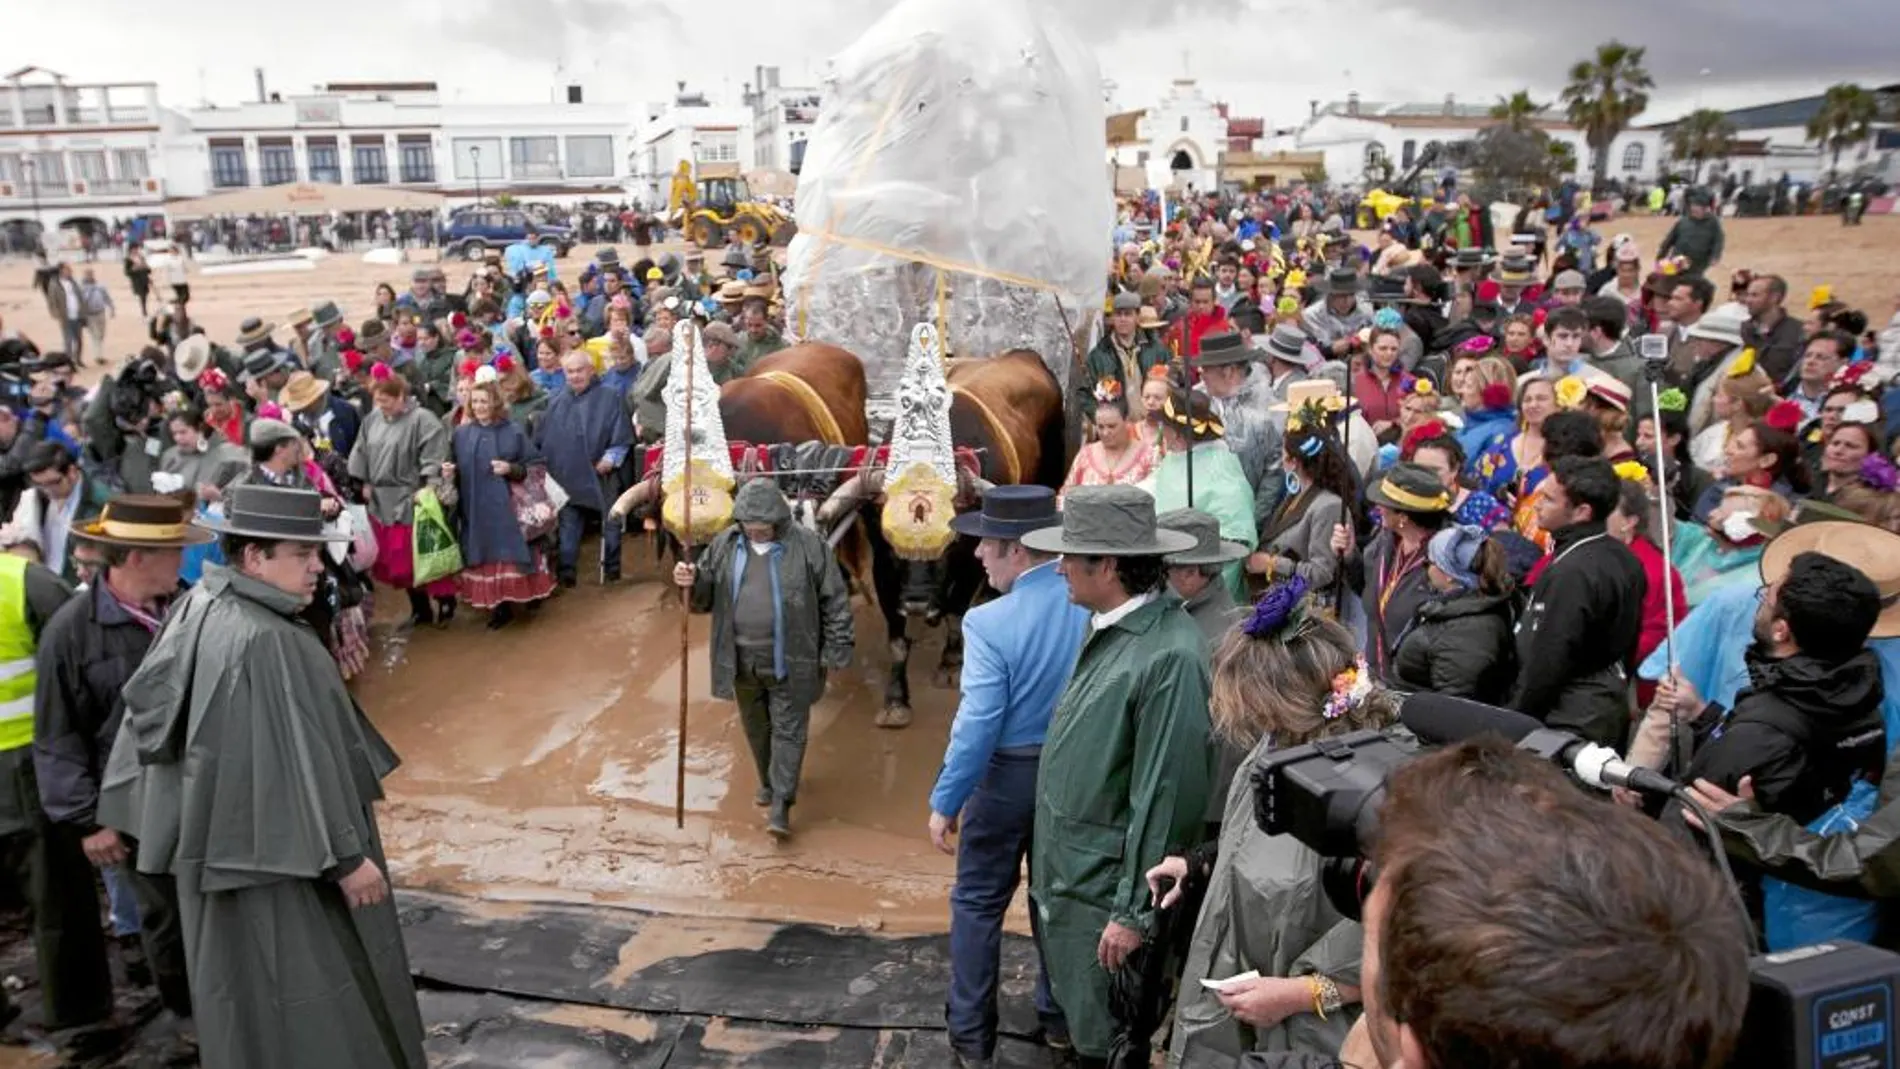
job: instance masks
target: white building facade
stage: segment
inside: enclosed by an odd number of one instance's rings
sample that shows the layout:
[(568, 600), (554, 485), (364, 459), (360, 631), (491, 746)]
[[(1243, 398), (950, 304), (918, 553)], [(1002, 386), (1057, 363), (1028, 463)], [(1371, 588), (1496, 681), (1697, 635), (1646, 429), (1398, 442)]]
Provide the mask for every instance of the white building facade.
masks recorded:
[(672, 102), (649, 106), (647, 117), (635, 134), (634, 165), (631, 189), (647, 207), (665, 207), (672, 179), (681, 162), (691, 162), (698, 177), (723, 177), (740, 175), (756, 166), (756, 143), (753, 127), (754, 113), (750, 107), (714, 105), (701, 94), (682, 91)]
[(632, 166), (633, 146), (628, 106), (574, 101), (545, 104), (446, 104), (440, 110), (438, 171), (442, 189), (454, 201), (505, 192), (518, 196), (557, 201), (600, 200), (615, 203), (624, 200)]
[(277, 96), (230, 106), (204, 106), (185, 110), (186, 135), (166, 142), (166, 161), (172, 197), (192, 197), (246, 188), (309, 182), (348, 185), (390, 185), (434, 189), (439, 183), (440, 100), (435, 83), (333, 83), (310, 95)]
[(166, 179), (163, 146), (177, 131), (178, 118), (160, 108), (155, 83), (76, 83), (55, 72), (28, 66), (0, 79), (0, 225), (41, 229), (50, 232), (88, 219), (105, 226), (115, 219), (158, 213), (171, 190)]
[(811, 87), (781, 86), (778, 82), (778, 68), (761, 68), (761, 87), (752, 93), (754, 160), (755, 167), (797, 174), (801, 170), (805, 148), (823, 102), (822, 90)]
[(1230, 148), (1229, 121), (1221, 106), (1206, 96), (1193, 78), (1174, 79), (1167, 94), (1155, 106), (1136, 112), (1125, 112), (1109, 117), (1111, 162), (1119, 167), (1135, 167), (1145, 171), (1150, 189), (1211, 191), (1217, 188), (1221, 153)]
[[(1485, 127), (1493, 124), (1489, 105), (1460, 104), (1450, 97), (1441, 104), (1361, 102), (1356, 96), (1320, 107), (1292, 134), (1277, 139), (1268, 148), (1322, 153), (1328, 180), (1337, 185), (1364, 186), (1384, 173), (1383, 160), (1395, 176), (1406, 173), (1431, 141), (1447, 143), (1472, 139)], [(1655, 179), (1663, 163), (1663, 136), (1658, 129), (1630, 129), (1619, 136), (1610, 148), (1608, 176), (1612, 181)], [(1549, 115), (1533, 120), (1535, 125), (1554, 140), (1571, 145), (1578, 169), (1571, 177), (1586, 179), (1592, 172), (1592, 151), (1585, 142), (1583, 132), (1566, 121)]]

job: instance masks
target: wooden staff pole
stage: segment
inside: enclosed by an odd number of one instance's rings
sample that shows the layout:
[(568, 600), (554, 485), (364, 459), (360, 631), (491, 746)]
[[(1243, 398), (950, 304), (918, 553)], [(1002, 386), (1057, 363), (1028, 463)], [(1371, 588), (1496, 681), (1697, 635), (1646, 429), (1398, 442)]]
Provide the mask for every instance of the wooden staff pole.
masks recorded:
[[(676, 792), (675, 803), (676, 829), (682, 829), (684, 825), (690, 636), (691, 588), (680, 588), (680, 650), (678, 732), (676, 752)], [(675, 373), (684, 373), (684, 418), (682, 447), (686, 453), (682, 470), (682, 512), (681, 535), (682, 555), (689, 563), (693, 561), (692, 527), (693, 397), (695, 366), (688, 346), (686, 353), (675, 353)], [(681, 368), (681, 356), (686, 358)]]

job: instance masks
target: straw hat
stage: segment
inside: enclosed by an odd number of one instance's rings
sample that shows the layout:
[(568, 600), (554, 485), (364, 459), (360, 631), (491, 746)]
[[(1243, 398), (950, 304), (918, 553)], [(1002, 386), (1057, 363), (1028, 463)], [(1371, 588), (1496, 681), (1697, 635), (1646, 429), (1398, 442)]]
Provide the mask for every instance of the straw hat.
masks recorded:
[(306, 371), (300, 370), (292, 373), (278, 395), (279, 403), (286, 411), (300, 412), (319, 404), (330, 389), (330, 383)]
[(1827, 520), (1794, 525), (1768, 543), (1759, 561), (1763, 585), (1771, 585), (1786, 576), (1795, 557), (1804, 552), (1816, 552), (1851, 566), (1867, 576), (1879, 591), (1882, 609), (1869, 636), (1874, 639), (1900, 637), (1900, 535), (1864, 522)]
[(174, 352), (173, 363), (176, 376), (183, 382), (195, 382), (210, 365), (213, 350), (209, 338), (201, 334), (188, 337), (179, 343)]
[(1138, 328), (1145, 330), (1159, 330), (1166, 328), (1166, 323), (1160, 317), (1155, 308), (1147, 305), (1141, 305), (1139, 313)]

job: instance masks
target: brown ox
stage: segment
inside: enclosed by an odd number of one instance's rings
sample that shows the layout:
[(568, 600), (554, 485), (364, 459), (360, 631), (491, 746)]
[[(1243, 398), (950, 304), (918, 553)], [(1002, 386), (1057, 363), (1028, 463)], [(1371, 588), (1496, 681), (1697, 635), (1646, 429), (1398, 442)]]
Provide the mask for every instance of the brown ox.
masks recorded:
[[(954, 445), (977, 451), (983, 483), (993, 485), (1038, 484), (1058, 488), (1067, 471), (1062, 394), (1058, 381), (1034, 351), (1014, 350), (996, 357), (952, 360), (946, 376), (951, 392), (950, 423)], [(872, 549), (872, 582), (887, 625), (892, 664), (878, 725), (899, 728), (910, 723), (907, 618), (920, 615), (930, 627), (948, 620), (943, 657), (935, 678), (939, 686), (955, 687), (962, 658), (961, 618), (984, 581), (970, 539), (956, 539), (936, 561), (899, 559), (885, 540), (874, 513), (862, 518)], [(881, 494), (881, 472), (869, 472), (842, 485), (820, 516), (834, 517), (853, 507), (876, 503)], [(981, 487), (964, 487), (957, 504), (960, 511), (979, 506)]]
[[(830, 445), (860, 446), (869, 443), (865, 411), (866, 379), (861, 361), (847, 350), (823, 343), (808, 343), (786, 348), (759, 361), (747, 374), (723, 384), (720, 395), (721, 421), (728, 441), (762, 446), (820, 441)], [(649, 477), (634, 485), (615, 503), (614, 513), (621, 516), (642, 510), (658, 499), (657, 479)]]

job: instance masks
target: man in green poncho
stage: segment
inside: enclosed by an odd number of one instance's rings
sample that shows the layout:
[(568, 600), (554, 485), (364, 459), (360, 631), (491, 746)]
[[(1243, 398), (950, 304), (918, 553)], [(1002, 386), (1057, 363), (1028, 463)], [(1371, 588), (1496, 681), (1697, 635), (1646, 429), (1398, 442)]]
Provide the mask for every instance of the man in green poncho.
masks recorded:
[(124, 718), (108, 762), (98, 809), (99, 823), (137, 838), (139, 871), (175, 877), (203, 1067), (213, 1069), (424, 1069), (423, 1031), (372, 808), (398, 759), (354, 703), (323, 640), (295, 615), (310, 601), (323, 570), (321, 501), (315, 492), (253, 484), (227, 493), (225, 519), (215, 524), (230, 567), (208, 567), (201, 583), (176, 604), (137, 674), (127, 683)]
[(1062, 526), (1028, 533), (1021, 542), (1035, 551), (1059, 554), (1072, 601), (1095, 614), (1072, 677), (1056, 709), (1041, 757), (1031, 865), (1031, 897), (1042, 926), (1044, 959), (1076, 1053), (1085, 1065), (1107, 1059), (1118, 1029), (1109, 1002), (1110, 975), (1123, 967), (1151, 929), (1153, 917), (1144, 874), (1170, 851), (1199, 841), (1206, 807), (1210, 763), (1207, 710), (1210, 682), (1201, 631), (1165, 587), (1165, 556), (1194, 548), (1193, 536), (1157, 529), (1153, 500), (1134, 486), (1073, 487), (1065, 498)]

